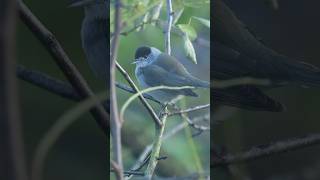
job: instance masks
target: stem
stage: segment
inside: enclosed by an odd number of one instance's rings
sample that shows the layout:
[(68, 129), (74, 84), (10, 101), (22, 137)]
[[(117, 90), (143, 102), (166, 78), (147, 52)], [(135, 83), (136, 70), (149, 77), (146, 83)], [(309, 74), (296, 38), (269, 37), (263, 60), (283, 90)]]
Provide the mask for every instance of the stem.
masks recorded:
[(115, 161), (114, 164), (118, 168), (114, 170), (116, 170), (118, 175), (116, 176), (117, 180), (121, 180), (124, 178), (123, 175), (122, 149), (121, 140), (121, 125), (122, 123), (119, 117), (117, 98), (116, 91), (116, 59), (118, 51), (119, 39), (121, 28), (121, 0), (116, 0), (114, 4), (115, 11), (115, 15), (114, 22), (115, 22), (114, 29), (114, 35), (113, 39), (111, 43), (111, 53), (110, 51), (111, 57), (110, 79), (111, 89), (111, 130), (113, 147), (113, 153)]
[(162, 143), (165, 126), (167, 118), (167, 106), (164, 110), (163, 116), (160, 118), (162, 122), (162, 126), (160, 126), (156, 125), (155, 138), (153, 145), (152, 152), (150, 158), (150, 160), (145, 173), (147, 178), (150, 179), (151, 179), (152, 176), (156, 167), (158, 160)]
[(166, 53), (169, 55), (171, 55), (171, 30), (173, 19), (173, 15), (172, 4), (171, 0), (167, 0), (167, 21), (168, 21), (166, 33), (165, 44)]

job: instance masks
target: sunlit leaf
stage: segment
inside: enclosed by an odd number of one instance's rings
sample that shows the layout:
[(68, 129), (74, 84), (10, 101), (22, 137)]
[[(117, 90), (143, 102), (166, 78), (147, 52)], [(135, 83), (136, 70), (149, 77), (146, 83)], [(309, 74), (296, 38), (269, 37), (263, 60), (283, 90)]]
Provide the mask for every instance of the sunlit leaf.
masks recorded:
[(208, 0), (183, 0), (183, 4), (186, 6), (194, 8), (199, 8), (207, 5), (211, 2)]
[(184, 8), (183, 8), (179, 10), (174, 13), (173, 20), (173, 24), (176, 24), (179, 19), (181, 16), (184, 10)]
[(198, 17), (193, 16), (192, 18), (196, 19), (197, 20), (204, 25), (209, 28), (210, 28), (210, 21), (206, 19)]
[(185, 34), (183, 37), (184, 43), (184, 48), (186, 55), (188, 58), (189, 59), (195, 64), (197, 64), (196, 54), (192, 43), (189, 38), (188, 35)]
[(162, 6), (163, 6), (163, 2), (161, 2), (153, 8), (150, 12), (150, 20), (157, 20), (159, 18)]
[(189, 39), (193, 40), (196, 39), (197, 35), (196, 31), (195, 30), (191, 25), (187, 24), (178, 24), (177, 27), (183, 32), (187, 34)]

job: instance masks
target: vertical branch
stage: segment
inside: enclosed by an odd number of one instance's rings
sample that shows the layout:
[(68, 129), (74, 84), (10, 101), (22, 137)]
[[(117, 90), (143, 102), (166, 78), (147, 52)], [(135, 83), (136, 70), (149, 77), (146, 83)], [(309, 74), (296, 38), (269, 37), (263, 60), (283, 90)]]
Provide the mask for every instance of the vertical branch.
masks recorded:
[(172, 4), (171, 0), (167, 0), (167, 27), (165, 39), (165, 49), (167, 54), (171, 55), (171, 30), (173, 19), (173, 15)]
[[(155, 125), (155, 139), (153, 143), (152, 151), (148, 165), (146, 171), (146, 175), (148, 179), (151, 179), (157, 164), (160, 151), (162, 143), (162, 138), (168, 114), (167, 113), (167, 109), (166, 106), (164, 110), (165, 112), (161, 118), (162, 122), (162, 125), (156, 124)], [(165, 49), (167, 54), (171, 55), (171, 30), (173, 19), (172, 3), (171, 0), (167, 0), (167, 19), (168, 17), (167, 23), (168, 21), (167, 28), (165, 38)]]
[(27, 179), (27, 175), (23, 150), (23, 143), (21, 129), (21, 123), (19, 118), (18, 97), (16, 80), (15, 75), (15, 57), (14, 53), (15, 41), (14, 37), (15, 33), (16, 6), (16, 1), (8, 0), (0, 1), (0, 74), (0, 144), (0, 175), (1, 179), (19, 180), (23, 180)]
[(163, 116), (160, 118), (162, 122), (162, 126), (160, 126), (156, 124), (156, 135), (155, 139), (153, 143), (152, 152), (150, 156), (150, 160), (145, 173), (147, 178), (150, 179), (151, 179), (157, 164), (159, 156), (162, 143), (165, 126), (168, 114), (167, 111), (167, 106), (164, 110)]
[(115, 12), (114, 36), (111, 45), (111, 53), (110, 51), (111, 59), (110, 79), (111, 89), (111, 128), (113, 149), (113, 153), (115, 161), (117, 168), (117, 174), (121, 174), (116, 178), (122, 180), (123, 178), (123, 170), (122, 157), (121, 152), (122, 154), (121, 139), (121, 126), (122, 122), (120, 121), (117, 101), (116, 90), (116, 81), (115, 83), (116, 75), (116, 58), (118, 49), (119, 39), (121, 28), (121, 14), (120, 10), (121, 6), (121, 0), (116, 0), (114, 4)]

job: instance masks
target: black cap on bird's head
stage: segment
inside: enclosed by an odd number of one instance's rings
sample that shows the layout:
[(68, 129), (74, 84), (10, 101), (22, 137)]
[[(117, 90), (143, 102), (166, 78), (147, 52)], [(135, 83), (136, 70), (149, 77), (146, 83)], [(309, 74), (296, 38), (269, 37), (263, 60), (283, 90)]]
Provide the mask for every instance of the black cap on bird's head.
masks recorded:
[(135, 53), (135, 60), (138, 60), (140, 58), (147, 58), (152, 52), (150, 47), (144, 46), (142, 46), (138, 48), (137, 49)]

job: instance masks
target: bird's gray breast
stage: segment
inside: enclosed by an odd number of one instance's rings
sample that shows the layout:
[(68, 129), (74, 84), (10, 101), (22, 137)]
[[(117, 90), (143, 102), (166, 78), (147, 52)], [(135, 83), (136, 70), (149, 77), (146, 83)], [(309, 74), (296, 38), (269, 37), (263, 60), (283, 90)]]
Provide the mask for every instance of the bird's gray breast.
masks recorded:
[(97, 76), (103, 79), (105, 79), (108, 77), (107, 74), (109, 71), (108, 66), (109, 68), (109, 54), (108, 56), (109, 48), (109, 42), (107, 36), (108, 31), (107, 26), (107, 19), (103, 18), (85, 18), (82, 25), (81, 35), (82, 37), (82, 45), (86, 55), (89, 64), (92, 69)]

